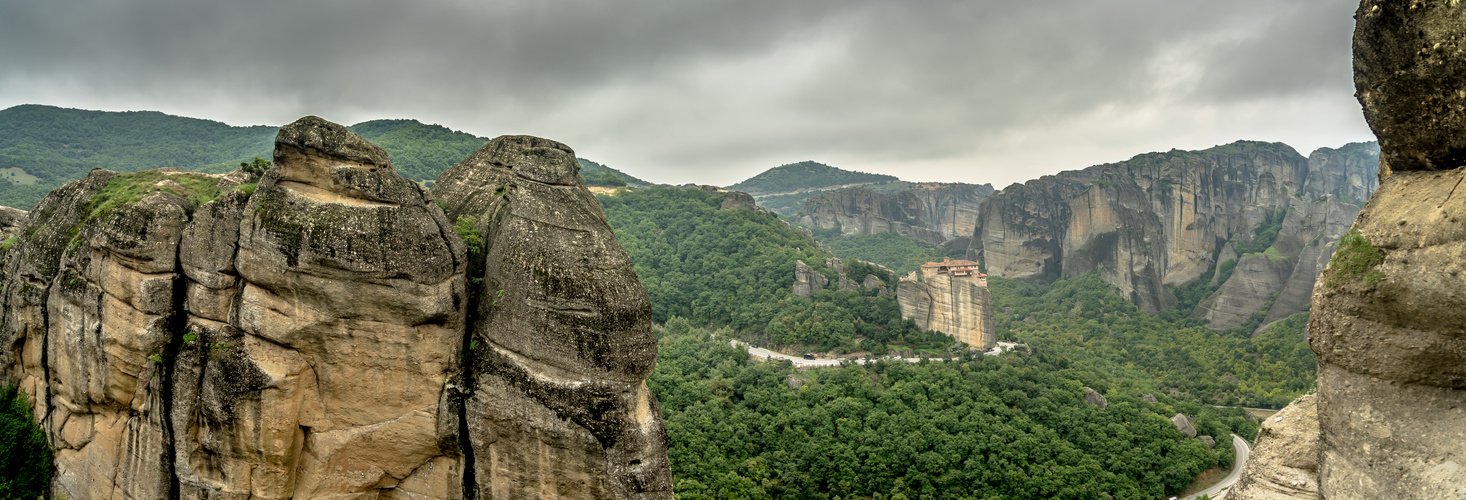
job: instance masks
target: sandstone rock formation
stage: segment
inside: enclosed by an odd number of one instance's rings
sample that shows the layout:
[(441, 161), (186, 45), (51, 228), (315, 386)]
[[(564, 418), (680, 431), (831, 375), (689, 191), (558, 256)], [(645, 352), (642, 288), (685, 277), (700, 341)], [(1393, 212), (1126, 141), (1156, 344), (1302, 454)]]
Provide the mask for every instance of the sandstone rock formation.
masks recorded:
[(836, 190), (812, 196), (805, 201), (799, 213), (800, 223), (806, 226), (840, 230), (844, 235), (866, 235), (892, 232), (934, 244), (942, 244), (950, 239), (970, 236), (978, 220), (978, 209), (982, 199), (994, 193), (991, 184), (978, 185), (955, 183), (926, 183), (912, 185), (911, 189), (887, 193), (859, 187)]
[[(1127, 161), (1060, 173), (1006, 188), (983, 201), (969, 254), (986, 260), (990, 275), (1029, 280), (1075, 276), (1098, 268), (1103, 280), (1119, 288), (1131, 301), (1152, 313), (1175, 306), (1175, 297), (1165, 288), (1194, 281), (1220, 262), (1218, 253), (1231, 242), (1249, 243), (1255, 231), (1270, 214), (1297, 212), (1298, 224), (1316, 224), (1317, 212), (1338, 213), (1312, 206), (1324, 202), (1326, 195), (1354, 200), (1369, 190), (1370, 165), (1375, 153), (1369, 144), (1347, 146), (1338, 150), (1321, 150), (1307, 159), (1286, 145), (1243, 141), (1202, 151), (1175, 151), (1141, 155)], [(1224, 315), (1263, 304), (1284, 286), (1301, 255), (1282, 255), (1284, 262), (1254, 262), (1248, 269), (1258, 273), (1283, 274), (1281, 278), (1266, 276), (1264, 289), (1256, 282), (1244, 288), (1268, 290), (1256, 301), (1224, 308)], [(1246, 310), (1244, 318), (1258, 311)], [(1330, 215), (1330, 221), (1346, 217)]]
[(1306, 395), (1273, 416), (1263, 421), (1251, 454), (1238, 481), (1227, 494), (1228, 500), (1298, 500), (1318, 498), (1319, 438), (1317, 419), (1317, 399), (1315, 395)]
[[(385, 152), (337, 124), (308, 116), (279, 130), (272, 168), (254, 189), (234, 189), (241, 179), (168, 171), (121, 174), (101, 170), (52, 192), (23, 220), (17, 242), (4, 250), (3, 367), (35, 400), (35, 410), (57, 449), (55, 492), (68, 498), (473, 498), (512, 487), (578, 498), (670, 498), (670, 480), (656, 405), (642, 383), (654, 357), (648, 304), (629, 266), (615, 267), (618, 246), (607, 230), (576, 226), (573, 215), (599, 211), (597, 203), (570, 195), (539, 199), (540, 222), (578, 229), (569, 238), (548, 230), (526, 239), (512, 217), (528, 210), (514, 204), (492, 234), (521, 236), (513, 254), (492, 270), (470, 252), (443, 212), (416, 184), (397, 175)], [(564, 306), (541, 275), (510, 271), (543, 262), (528, 258), (552, 259), (544, 271), (567, 265), (591, 270), (589, 275), (567, 275), (582, 300), (568, 314), (591, 319), (563, 328), (544, 312)], [(531, 466), (508, 478), (493, 467), (514, 467), (513, 455), (495, 456), (495, 442), (520, 454), (554, 453), (562, 484), (550, 484)], [(536, 348), (505, 355), (484, 333), (486, 321), (534, 326), (517, 329), (519, 342), (533, 342)], [(532, 154), (504, 158), (520, 177), (547, 182), (564, 179)], [(492, 312), (479, 280), (514, 292)], [(554, 370), (507, 370), (555, 360)], [(511, 190), (530, 183), (515, 178)]]
[(804, 298), (810, 298), (813, 291), (823, 289), (828, 283), (828, 278), (807, 265), (802, 260), (798, 260), (794, 271), (795, 275), (795, 280), (792, 286), (792, 293), (797, 296)]
[[(977, 263), (969, 261), (951, 261), (942, 263), (929, 263), (923, 266), (918, 280), (903, 278), (898, 282), (897, 299), (903, 319), (912, 319), (923, 331), (939, 331), (951, 336), (975, 349), (986, 351), (996, 346), (995, 320), (991, 296), (987, 288), (986, 277), (975, 270)], [(974, 268), (970, 273), (948, 273), (946, 265), (960, 262)]]
[(645, 383), (654, 365), (656, 348), (651, 328), (651, 305), (631, 266), (629, 256), (615, 240), (597, 201), (578, 181), (574, 151), (561, 143), (529, 136), (503, 136), (440, 175), (432, 191), (455, 221), (474, 225), (483, 242), (469, 249), (470, 267), (482, 267), (483, 281), (470, 291), (478, 299), (468, 337), (470, 368), (453, 392), (467, 390), (460, 432), (467, 433), (474, 459), (470, 465), (477, 495), (482, 498), (670, 498), (671, 479), (660, 409)]
[[(1298, 401), (1279, 414), (1298, 415), (1272, 425), (1272, 432), (1293, 438), (1259, 442), (1259, 451), (1290, 448), (1303, 451), (1290, 466), (1302, 472), (1289, 477), (1287, 468), (1249, 468), (1241, 482), (1264, 485), (1280, 475), (1290, 485), (1306, 480), (1309, 467), (1316, 463), (1318, 497), (1329, 499), (1402, 498), (1466, 498), (1466, 340), (1466, 268), (1466, 199), (1454, 196), (1465, 179), (1466, 95), (1458, 91), (1466, 81), (1466, 60), (1457, 45), (1466, 34), (1466, 21), (1455, 1), (1392, 2), (1364, 0), (1357, 11), (1354, 49), (1356, 94), (1381, 145), (1381, 182), (1315, 285), (1309, 333), (1319, 363), (1316, 420), (1311, 419), (1310, 401)], [(1288, 498), (1310, 498), (1311, 485), (1304, 484), (1301, 492)]]

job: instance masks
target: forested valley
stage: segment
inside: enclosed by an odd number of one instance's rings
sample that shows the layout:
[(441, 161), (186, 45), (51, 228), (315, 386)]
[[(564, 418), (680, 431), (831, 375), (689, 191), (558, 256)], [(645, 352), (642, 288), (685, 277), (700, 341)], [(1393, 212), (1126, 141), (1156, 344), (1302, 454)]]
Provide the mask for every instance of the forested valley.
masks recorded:
[[(1256, 421), (1230, 405), (1280, 407), (1312, 388), (1316, 364), (1302, 334), (1306, 313), (1284, 320), (1255, 338), (1240, 330), (1215, 333), (1178, 310), (1152, 317), (1125, 300), (1093, 272), (1043, 285), (989, 277), (1000, 339), (1025, 343), (1033, 350), (988, 357), (964, 352), (938, 332), (920, 332), (901, 319), (893, 299), (868, 291), (820, 290), (807, 300), (791, 294), (796, 259), (834, 278), (824, 259), (843, 256), (848, 270), (858, 254), (895, 269), (909, 268), (911, 260), (941, 256), (935, 247), (895, 235), (833, 237), (832, 252), (768, 212), (718, 209), (726, 194), (690, 189), (656, 188), (598, 197), (651, 297), (658, 326), (659, 363), (650, 385), (664, 406), (679, 497), (956, 498), (1159, 498), (1179, 492), (1204, 469), (1231, 466), (1230, 432), (1252, 439)], [(747, 353), (729, 344), (732, 339), (781, 345), (787, 348), (877, 355), (918, 342), (930, 357), (954, 356), (953, 362), (881, 362), (799, 372), (787, 363), (749, 361)], [(1216, 438), (1215, 450), (1183, 436), (1167, 420), (1177, 412), (1195, 418), (1199, 434)], [(1104, 411), (1083, 402), (1084, 386), (1110, 399)]]

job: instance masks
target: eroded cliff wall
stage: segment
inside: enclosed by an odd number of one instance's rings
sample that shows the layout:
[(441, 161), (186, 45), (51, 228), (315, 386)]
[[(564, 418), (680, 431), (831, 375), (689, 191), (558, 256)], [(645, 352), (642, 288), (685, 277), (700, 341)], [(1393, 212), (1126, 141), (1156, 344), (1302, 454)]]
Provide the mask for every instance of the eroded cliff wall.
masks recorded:
[[(1153, 313), (1175, 306), (1175, 298), (1166, 288), (1192, 282), (1217, 265), (1217, 256), (1225, 245), (1251, 243), (1255, 230), (1272, 215), (1297, 212), (1296, 228), (1318, 224), (1317, 218), (1338, 219), (1339, 199), (1346, 196), (1356, 199), (1372, 189), (1368, 179), (1373, 151), (1367, 143), (1317, 152), (1306, 159), (1284, 144), (1243, 141), (1202, 151), (1176, 151), (1141, 155), (1127, 161), (1070, 171), (1007, 187), (983, 201), (969, 254), (986, 260), (991, 276), (1031, 280), (1067, 277), (1098, 269), (1103, 280), (1119, 288), (1132, 302)], [(1275, 262), (1250, 264), (1248, 269), (1271, 274), (1260, 302), (1266, 302), (1285, 285), (1302, 254), (1273, 254)]]
[[(543, 224), (573, 228), (573, 244), (536, 233), (490, 267), (421, 188), (396, 174), (385, 152), (337, 124), (309, 116), (279, 130), (272, 169), (255, 185), (238, 173), (222, 177), (171, 171), (122, 174), (99, 170), (50, 194), (27, 216), (4, 253), (3, 318), (0, 322), (4, 369), (34, 398), (36, 412), (57, 450), (55, 492), (73, 498), (481, 498), (503, 491), (574, 498), (670, 498), (670, 480), (657, 408), (642, 384), (655, 355), (645, 294), (628, 268), (615, 272), (617, 245), (591, 197), (557, 157), (563, 196), (524, 195)], [(517, 380), (484, 354), (490, 324), (518, 324), (519, 341), (541, 346), (514, 355), (532, 360), (590, 358), (605, 367), (568, 386), (555, 385), (577, 367), (521, 372)], [(540, 157), (507, 155), (503, 168), (523, 167), (502, 186), (513, 193), (532, 192)], [(495, 442), (522, 453), (540, 450), (538, 462), (581, 473), (557, 475), (496, 456)], [(570, 295), (581, 301), (566, 314), (589, 320), (552, 329), (547, 314)], [(538, 274), (562, 264), (605, 272), (565, 276), (578, 284), (572, 289)], [(505, 236), (524, 232), (507, 217), (481, 230)], [(474, 403), (500, 394), (533, 394), (487, 406)], [(545, 414), (595, 414), (593, 419), (543, 418)]]
[(865, 188), (849, 188), (818, 194), (805, 201), (799, 213), (801, 225), (826, 229), (840, 229), (844, 235), (865, 235), (893, 232), (934, 244), (941, 244), (951, 239), (970, 236), (978, 218), (978, 210), (981, 200), (994, 192), (990, 184), (979, 185), (956, 183), (927, 183), (913, 185), (908, 189), (892, 192), (880, 192)]
[(903, 319), (912, 319), (924, 331), (941, 331), (974, 348), (984, 351), (996, 346), (995, 320), (991, 296), (985, 284), (978, 277), (956, 277), (949, 275), (923, 276), (922, 281), (901, 280), (898, 285), (897, 298)]

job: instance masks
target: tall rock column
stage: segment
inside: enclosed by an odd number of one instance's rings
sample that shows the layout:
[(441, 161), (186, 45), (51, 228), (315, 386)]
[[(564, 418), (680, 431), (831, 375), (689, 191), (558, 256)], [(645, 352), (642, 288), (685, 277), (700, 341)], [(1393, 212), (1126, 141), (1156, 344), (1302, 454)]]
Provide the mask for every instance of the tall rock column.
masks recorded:
[(666, 454), (666, 436), (657, 403), (644, 382), (653, 369), (656, 354), (649, 300), (593, 195), (582, 185), (574, 152), (564, 144), (529, 136), (503, 136), (442, 174), (433, 191), (462, 229), (473, 228), (470, 255), (483, 281), (475, 286), (469, 331), (470, 367), (463, 383), (464, 429), (471, 444), (473, 494), (480, 498), (671, 498), (671, 476)]
[[(308, 116), (279, 130), (273, 165), (242, 212), (232, 272), (239, 276), (232, 311), (223, 322), (224, 308), (197, 307), (187, 326), (200, 338), (182, 349), (183, 370), (194, 355), (213, 362), (198, 372), (198, 405), (182, 400), (175, 408), (180, 431), (198, 437), (179, 473), (186, 493), (196, 484), (204, 497), (211, 486), (253, 498), (304, 498), (380, 494), (390, 497), (407, 493), (450, 495), (459, 483), (450, 433), (440, 433), (440, 423), (457, 421), (438, 401), (442, 387), (457, 372), (465, 315), (464, 250), (443, 215), (416, 184), (396, 174), (387, 154), (342, 126)], [(198, 285), (194, 297), (217, 295), (208, 285), (228, 285), (231, 263), (189, 258)], [(228, 252), (209, 235), (232, 232), (224, 221), (198, 217), (197, 244)]]
[(920, 281), (900, 280), (897, 290), (897, 300), (903, 319), (913, 319), (921, 330), (943, 332), (973, 348), (986, 351), (996, 345), (994, 310), (985, 277), (973, 276), (957, 276), (937, 272), (932, 262), (922, 268)]

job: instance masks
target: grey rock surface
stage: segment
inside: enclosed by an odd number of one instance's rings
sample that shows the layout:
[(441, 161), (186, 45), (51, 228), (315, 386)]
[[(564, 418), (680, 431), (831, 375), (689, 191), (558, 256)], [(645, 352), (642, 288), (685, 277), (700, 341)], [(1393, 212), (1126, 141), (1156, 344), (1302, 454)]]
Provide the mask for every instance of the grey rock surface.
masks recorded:
[(820, 290), (825, 288), (829, 281), (827, 277), (811, 268), (801, 260), (797, 260), (794, 272), (795, 280), (792, 286), (792, 291), (794, 295), (804, 298), (810, 298), (814, 290)]
[(1365, 117), (1380, 143), (1382, 163), (1392, 172), (1455, 169), (1466, 165), (1466, 138), (1461, 132), (1466, 129), (1466, 98), (1457, 89), (1466, 88), (1466, 61), (1461, 55), (1466, 22), (1454, 0), (1420, 0), (1408, 2), (1364, 0), (1355, 13), (1356, 25), (1353, 38), (1353, 61), (1356, 95), (1363, 107)]
[(739, 191), (728, 191), (726, 196), (720, 206), (720, 210), (749, 210), (751, 211), (759, 209), (753, 197), (747, 193)]
[(1216, 443), (1213, 437), (1208, 435), (1203, 435), (1196, 438), (1200, 440), (1210, 449), (1214, 448)]
[(1171, 418), (1171, 421), (1177, 430), (1189, 437), (1196, 437), (1197, 433), (1194, 427), (1194, 422), (1190, 417), (1183, 414), (1178, 413)]
[[(1330, 499), (1419, 498), (1466, 498), (1466, 351), (1466, 248), (1466, 199), (1454, 195), (1466, 176), (1462, 152), (1466, 142), (1466, 95), (1458, 91), (1466, 81), (1466, 60), (1457, 44), (1466, 36), (1466, 20), (1455, 1), (1390, 2), (1363, 0), (1355, 14), (1354, 55), (1356, 94), (1381, 145), (1380, 184), (1353, 224), (1354, 235), (1344, 238), (1314, 287), (1308, 337), (1319, 361), (1315, 441), (1302, 414), (1294, 440), (1316, 444), (1317, 453), (1307, 453), (1308, 446), (1285, 443), (1287, 449), (1302, 451), (1297, 469), (1307, 470), (1316, 462), (1318, 497)], [(1241, 482), (1262, 483), (1284, 469), (1248, 471)]]
[(1107, 399), (1105, 397), (1089, 387), (1084, 387), (1084, 400), (1088, 403), (1102, 410), (1106, 409), (1108, 405)]
[(657, 403), (645, 384), (657, 355), (649, 300), (591, 192), (575, 182), (578, 165), (571, 149), (555, 141), (521, 136), (499, 137), (441, 176), (433, 191), (457, 218), (470, 218), (482, 234), (482, 247), (469, 248), (470, 268), (482, 269), (483, 282), (470, 295), (476, 318), (469, 326), (469, 368), (459, 383), (470, 392), (463, 399), (463, 424), (474, 460), (472, 486), (480, 498), (570, 496), (578, 498), (671, 498), (671, 474), (666, 455), (666, 437)]
[(817, 194), (805, 200), (798, 215), (803, 225), (827, 229), (839, 228), (844, 235), (867, 235), (893, 232), (933, 244), (941, 244), (952, 239), (970, 236), (976, 224), (981, 200), (994, 192), (991, 184), (931, 183), (893, 192), (880, 192), (860, 187), (848, 188)]

